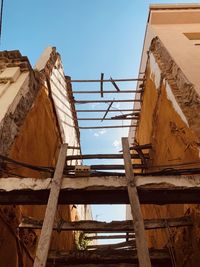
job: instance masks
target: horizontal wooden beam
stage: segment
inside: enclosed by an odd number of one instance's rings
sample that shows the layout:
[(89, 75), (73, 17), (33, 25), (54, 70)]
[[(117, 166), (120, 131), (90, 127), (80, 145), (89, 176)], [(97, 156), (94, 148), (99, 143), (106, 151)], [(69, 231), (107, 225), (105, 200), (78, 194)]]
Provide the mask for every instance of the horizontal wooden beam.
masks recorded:
[[(114, 109), (110, 110), (109, 109), (109, 113), (114, 112), (131, 112), (135, 111), (133, 112), (138, 112), (142, 110), (138, 109), (136, 110), (130, 109), (117, 109), (113, 110)], [(76, 112), (105, 112), (108, 110), (102, 109), (98, 110), (94, 109), (88, 109), (90, 110), (86, 109), (82, 109), (82, 110), (77, 109)]]
[[(116, 93), (140, 93), (144, 91), (142, 90), (122, 90), (118, 91), (110, 90), (104, 90), (103, 93), (108, 93), (106, 94), (113, 93), (115, 94)], [(74, 93), (72, 94), (98, 94), (101, 92), (97, 90), (95, 90), (91, 91), (93, 90), (85, 91), (77, 90), (72, 92)]]
[[(123, 157), (123, 155), (121, 154), (86, 154), (82, 155), (72, 155), (66, 156), (66, 160), (70, 160), (85, 159), (122, 159)], [(132, 159), (136, 159), (140, 158), (138, 154), (133, 154), (131, 155)], [(149, 158), (149, 154), (145, 153), (144, 156), (147, 158)]]
[[(83, 266), (90, 263), (94, 264), (125, 263), (138, 263), (137, 254), (137, 250), (125, 250), (119, 249), (117, 250), (94, 250), (86, 251), (88, 250), (80, 251), (74, 251), (62, 252), (50, 251), (48, 259), (48, 263), (56, 262), (56, 266), (60, 265), (61, 266), (68, 266), (68, 264), (83, 264)], [(156, 267), (170, 267), (171, 263), (168, 251), (166, 250), (150, 250), (150, 256), (152, 264), (156, 264)]]
[(107, 240), (112, 239), (134, 239), (135, 237), (134, 233), (130, 233), (132, 234), (121, 234), (115, 235), (117, 234), (113, 235), (91, 235), (87, 236), (86, 234), (85, 239), (90, 240), (94, 240), (109, 239)]
[(103, 129), (107, 128), (105, 129), (111, 128), (109, 129), (114, 128), (130, 128), (137, 127), (137, 124), (133, 125), (117, 125), (103, 126), (87, 126), (89, 127), (85, 126), (87, 127), (80, 126), (79, 129)]
[(140, 102), (143, 100), (137, 99), (133, 99), (117, 100), (76, 100), (75, 98), (74, 103), (77, 104), (81, 104), (96, 103), (108, 103), (112, 102), (115, 103), (113, 102), (118, 103), (125, 103), (129, 102), (128, 103), (136, 102)]
[[(90, 80), (92, 79), (89, 79), (85, 80), (66, 80), (67, 83), (94, 83), (107, 82), (111, 82), (111, 79), (105, 79), (101, 80), (97, 79)], [(116, 82), (124, 82), (139, 81), (144, 81), (144, 79), (142, 78), (133, 78), (129, 79), (112, 79)]]
[[(60, 266), (65, 267), (63, 266), (70, 267), (138, 267), (138, 264), (130, 264), (124, 263), (108, 264), (104, 264), (106, 263), (102, 264), (101, 263), (91, 264), (67, 264), (67, 265), (60, 263), (62, 264), (57, 264), (56, 262), (56, 267), (62, 267)], [(47, 267), (55, 267), (55, 264), (53, 263), (47, 263)]]
[[(91, 170), (124, 170), (124, 165), (122, 164), (102, 164), (100, 165), (91, 165), (89, 166)], [(140, 169), (145, 168), (145, 166), (141, 164), (132, 164), (132, 168), (135, 169)], [(65, 171), (68, 170), (75, 170), (76, 167), (74, 166), (65, 166)]]
[[(107, 232), (134, 232), (133, 222), (130, 220), (126, 221), (114, 221), (110, 222), (92, 221), (78, 221), (72, 222), (62, 221), (62, 224), (59, 223), (54, 225), (54, 230), (71, 231), (71, 230), (76, 231), (83, 231), (88, 233), (95, 232), (102, 232), (100, 233)], [(159, 229), (169, 227), (176, 227), (191, 226), (192, 222), (191, 217), (187, 216), (183, 217), (176, 218), (158, 219), (145, 219), (144, 222), (145, 228), (146, 230)], [(21, 228), (32, 229), (41, 229), (41, 228), (43, 221), (36, 220), (28, 217), (25, 217), (19, 227)]]
[[(106, 121), (110, 120), (108, 121), (113, 120), (121, 120), (119, 121), (124, 120), (137, 120), (139, 119), (138, 116), (134, 116), (130, 117), (118, 118), (104, 118), (103, 120), (105, 121), (108, 120)], [(102, 119), (103, 118), (78, 118), (79, 121), (102, 121)]]
[[(127, 182), (125, 176), (98, 176), (94, 177), (87, 177), (65, 178), (64, 177), (59, 198), (59, 204), (65, 204), (129, 204), (129, 201), (127, 191)], [(170, 175), (168, 176), (136, 176), (136, 183), (141, 204), (183, 204), (200, 203), (200, 175)], [(7, 177), (9, 178), (0, 178), (0, 204), (46, 204), (48, 197), (52, 179), (50, 178), (44, 178), (46, 179)]]
[(121, 242), (113, 244), (107, 244), (99, 245), (101, 244), (95, 245), (89, 245), (88, 244), (87, 249), (95, 249), (100, 250), (98, 249), (102, 250), (109, 249), (129, 248), (127, 247), (132, 248), (130, 247), (135, 248), (136, 248), (136, 245), (135, 240), (128, 240), (130, 241)]

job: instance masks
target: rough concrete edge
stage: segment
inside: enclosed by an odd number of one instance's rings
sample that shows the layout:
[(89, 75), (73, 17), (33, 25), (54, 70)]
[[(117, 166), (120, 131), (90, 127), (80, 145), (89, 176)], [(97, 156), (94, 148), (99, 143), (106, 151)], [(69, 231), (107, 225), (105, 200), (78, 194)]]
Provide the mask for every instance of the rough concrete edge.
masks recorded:
[(52, 95), (50, 78), (54, 67), (58, 58), (61, 62), (61, 58), (59, 53), (57, 52), (55, 47), (51, 47), (51, 53), (49, 53), (49, 58), (47, 59), (46, 57), (45, 61), (46, 60), (43, 70), (42, 68), (39, 73), (40, 73), (43, 78), (44, 85), (46, 81), (46, 83), (47, 89), (48, 87), (49, 97), (51, 101), (56, 120), (56, 124), (59, 131), (59, 134), (61, 142), (64, 143), (65, 137), (64, 130), (61, 124), (58, 116), (57, 113), (54, 101)]
[(185, 116), (187, 120), (190, 127), (200, 140), (200, 123), (199, 125), (200, 117), (200, 97), (197, 92), (194, 85), (188, 80), (183, 72), (173, 59), (168, 51), (162, 43), (158, 37), (157, 37), (152, 40), (150, 50), (153, 54), (162, 72), (163, 76), (169, 84), (176, 99), (176, 100)]
[(69, 100), (72, 112), (73, 120), (74, 120), (76, 136), (80, 147), (81, 147), (80, 144), (80, 133), (79, 128), (77, 115), (74, 99), (72, 88), (72, 84), (67, 81), (71, 80), (71, 78), (70, 76), (65, 76), (65, 78), (67, 82), (66, 85), (67, 83), (67, 93)]
[[(54, 69), (55, 64), (58, 59), (62, 62), (60, 54), (57, 52), (55, 47), (51, 47), (51, 53), (49, 53), (49, 57), (48, 61), (46, 58), (46, 63), (43, 69), (39, 71), (42, 75), (43, 74), (47, 82), (50, 97), (54, 108), (54, 112), (56, 116), (57, 121), (57, 125), (60, 131), (60, 134), (61, 140), (65, 140), (64, 136), (64, 132), (60, 123), (59, 124), (59, 119), (57, 115), (56, 109), (54, 103), (53, 98), (51, 94), (50, 84), (50, 80), (49, 79), (52, 73), (53, 67)], [(67, 83), (66, 82), (66, 87), (67, 95), (68, 95), (71, 107), (73, 119), (75, 124), (75, 128), (77, 139), (80, 146), (80, 133), (78, 124), (77, 115), (73, 99), (73, 96), (71, 84)], [(68, 80), (71, 78), (69, 76), (65, 76), (67, 81)]]
[[(16, 106), (13, 113), (12, 108), (12, 103), (6, 115), (2, 121), (0, 125), (0, 154), (5, 155), (9, 155), (10, 150), (15, 139), (18, 135), (20, 130), (20, 128), (23, 124), (24, 120), (32, 106), (35, 99), (39, 90), (40, 86), (38, 86), (38, 79), (36, 79), (36, 74), (31, 70), (30, 69), (29, 75), (20, 89), (16, 97), (20, 99), (19, 100), (17, 104), (15, 103)], [(27, 81), (28, 83), (28, 91), (27, 88)]]

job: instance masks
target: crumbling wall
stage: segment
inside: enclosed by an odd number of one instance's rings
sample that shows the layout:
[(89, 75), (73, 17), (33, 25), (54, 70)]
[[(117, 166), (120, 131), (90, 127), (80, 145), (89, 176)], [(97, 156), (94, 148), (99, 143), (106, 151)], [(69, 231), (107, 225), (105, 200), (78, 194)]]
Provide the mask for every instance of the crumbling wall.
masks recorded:
[[(200, 135), (199, 120), (200, 102), (194, 86), (187, 79), (158, 39), (154, 39), (149, 56), (146, 72), (146, 81), (140, 120), (136, 133), (136, 140), (139, 144), (152, 143), (152, 149), (150, 152), (150, 159), (148, 163), (148, 172), (164, 169), (168, 167), (179, 168), (191, 168), (200, 166), (199, 155), (199, 139)], [(200, 262), (198, 256), (200, 246), (199, 211), (200, 213), (199, 205), (166, 205), (162, 206), (150, 205), (143, 205), (142, 209), (144, 218), (162, 218), (183, 216), (185, 214), (189, 214), (193, 216), (194, 227), (190, 228), (186, 227), (180, 229), (168, 230), (158, 230), (148, 231), (148, 241), (150, 247), (160, 248), (165, 246), (170, 239), (171, 246), (175, 247), (177, 266), (198, 266)]]
[[(13, 159), (23, 162), (38, 166), (55, 166), (57, 160), (60, 144), (63, 142), (56, 114), (55, 109), (45, 75), (37, 71), (33, 71), (29, 64), (29, 69), (26, 69), (27, 74), (27, 78), (23, 86), (19, 88), (19, 92), (13, 102), (8, 105), (8, 109), (6, 115), (0, 123), (0, 132), (1, 136), (0, 147), (0, 153), (8, 156)], [(30, 216), (41, 220), (44, 218), (45, 206), (13, 206), (0, 206), (0, 266), (5, 267), (17, 267), (22, 266), (27, 267), (32, 266), (39, 235), (40, 231), (30, 230), (19, 230), (18, 226), (23, 216)], [(74, 236), (73, 232), (54, 232), (52, 238), (51, 249), (59, 250), (74, 249)], [(11, 164), (10, 164), (6, 166), (8, 172), (27, 177), (31, 177), (42, 178), (49, 177), (51, 173), (44, 173)], [(76, 208), (73, 206), (64, 205), (58, 207), (56, 217), (57, 222), (62, 219), (67, 220), (75, 220), (76, 214)], [(19, 59), (14, 58), (12, 66), (16, 66), (14, 63), (18, 64)], [(11, 59), (6, 59), (6, 52), (3, 61), (11, 61)], [(6, 65), (1, 68), (11, 67)], [(7, 175), (3, 171), (2, 176)], [(16, 53), (17, 57), (21, 54)]]

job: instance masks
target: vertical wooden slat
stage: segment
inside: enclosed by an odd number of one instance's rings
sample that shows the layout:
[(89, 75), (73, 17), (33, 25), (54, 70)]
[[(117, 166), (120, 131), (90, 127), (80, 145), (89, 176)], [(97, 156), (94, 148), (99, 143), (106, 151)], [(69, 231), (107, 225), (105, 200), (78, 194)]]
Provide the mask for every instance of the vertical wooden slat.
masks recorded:
[(45, 267), (48, 255), (49, 248), (50, 246), (51, 238), (57, 207), (59, 194), (62, 182), (63, 172), (64, 167), (66, 158), (67, 150), (67, 144), (63, 144), (61, 147), (56, 167), (52, 182), (50, 193), (48, 201), (41, 233), (39, 240), (37, 249), (36, 251), (36, 255), (33, 267)]
[(101, 73), (100, 87), (100, 92), (102, 98), (103, 96), (103, 85), (104, 73)]
[(113, 85), (118, 92), (120, 92), (120, 90), (118, 86), (112, 78), (111, 76), (110, 79), (110, 80)]
[(140, 206), (140, 204), (135, 181), (134, 173), (133, 172), (131, 158), (130, 151), (129, 147), (128, 138), (122, 138), (122, 144), (125, 170), (127, 181), (128, 192), (131, 208), (133, 220), (135, 234), (137, 251), (138, 256), (139, 264), (140, 267), (151, 267), (151, 265), (148, 247), (145, 233), (144, 222), (141, 211)]

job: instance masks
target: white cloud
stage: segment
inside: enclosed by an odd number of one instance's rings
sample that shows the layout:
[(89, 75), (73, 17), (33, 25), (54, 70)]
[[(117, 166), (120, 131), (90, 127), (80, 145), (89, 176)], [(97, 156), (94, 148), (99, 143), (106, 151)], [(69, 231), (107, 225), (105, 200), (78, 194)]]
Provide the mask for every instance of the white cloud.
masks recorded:
[(121, 144), (119, 140), (115, 139), (117, 140), (114, 140), (113, 145), (114, 147), (119, 148)]
[(100, 130), (94, 133), (94, 136), (99, 137), (97, 136), (104, 135), (107, 131), (105, 129), (101, 129), (103, 130)]

